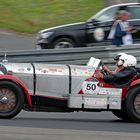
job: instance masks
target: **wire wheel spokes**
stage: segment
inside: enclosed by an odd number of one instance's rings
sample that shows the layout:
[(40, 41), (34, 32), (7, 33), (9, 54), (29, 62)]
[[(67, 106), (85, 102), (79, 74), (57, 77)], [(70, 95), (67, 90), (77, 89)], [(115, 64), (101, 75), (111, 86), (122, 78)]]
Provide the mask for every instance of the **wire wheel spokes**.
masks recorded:
[(7, 88), (1, 88), (0, 91), (0, 112), (4, 112), (2, 113), (6, 112), (4, 113), (12, 111), (15, 107), (16, 105), (17, 100), (16, 95), (11, 89)]

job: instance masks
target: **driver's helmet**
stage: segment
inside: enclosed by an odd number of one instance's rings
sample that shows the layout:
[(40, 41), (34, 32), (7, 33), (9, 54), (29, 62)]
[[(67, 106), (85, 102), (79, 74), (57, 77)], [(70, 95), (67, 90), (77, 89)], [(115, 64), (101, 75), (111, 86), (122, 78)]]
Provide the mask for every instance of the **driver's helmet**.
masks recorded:
[(128, 55), (125, 53), (118, 53), (114, 58), (115, 61), (119, 60), (119, 57)]
[(128, 55), (127, 65), (128, 67), (131, 66), (135, 67), (137, 63), (137, 61), (136, 57), (132, 55)]
[(136, 66), (137, 62), (136, 58), (132, 55), (124, 55), (120, 56), (117, 64), (118, 66), (122, 66), (127, 67)]

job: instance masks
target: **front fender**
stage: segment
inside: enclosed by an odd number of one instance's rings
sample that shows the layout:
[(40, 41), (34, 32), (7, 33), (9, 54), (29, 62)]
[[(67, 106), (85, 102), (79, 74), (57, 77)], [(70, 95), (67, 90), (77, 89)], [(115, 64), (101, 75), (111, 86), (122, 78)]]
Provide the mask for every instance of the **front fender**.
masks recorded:
[(16, 77), (12, 75), (6, 75), (8, 74), (4, 75), (0, 75), (0, 81), (5, 80), (9, 80), (18, 84), (18, 86), (19, 84), (22, 89), (24, 93), (30, 108), (32, 108), (32, 102), (28, 91), (26, 87), (23, 82)]
[(136, 85), (140, 84), (140, 79), (138, 79), (134, 81), (130, 84), (130, 87), (136, 86)]

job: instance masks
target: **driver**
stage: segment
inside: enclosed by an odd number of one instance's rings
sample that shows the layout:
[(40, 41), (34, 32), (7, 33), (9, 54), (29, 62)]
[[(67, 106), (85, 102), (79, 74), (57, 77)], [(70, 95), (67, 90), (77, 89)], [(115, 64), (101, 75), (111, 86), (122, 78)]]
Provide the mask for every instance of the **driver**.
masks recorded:
[(103, 71), (104, 69), (106, 73), (107, 72), (109, 74), (114, 74), (119, 71), (121, 70), (121, 65), (119, 65), (118, 60), (119, 62), (119, 57), (123, 56), (124, 57), (128, 55), (125, 53), (118, 53), (117, 56), (114, 57), (114, 59), (116, 62), (116, 66), (117, 66), (115, 70), (113, 71), (108, 68), (108, 66), (104, 65), (103, 66)]
[(133, 77), (133, 76), (137, 74), (137, 72), (135, 68), (135, 67), (137, 63), (137, 61), (135, 57), (131, 55), (124, 55), (120, 56), (117, 62), (117, 66), (119, 66), (119, 69), (115, 72), (109, 75), (104, 75), (100, 72), (99, 72), (97, 77), (100, 78), (101, 78), (107, 83), (111, 85), (122, 85), (128, 83)]

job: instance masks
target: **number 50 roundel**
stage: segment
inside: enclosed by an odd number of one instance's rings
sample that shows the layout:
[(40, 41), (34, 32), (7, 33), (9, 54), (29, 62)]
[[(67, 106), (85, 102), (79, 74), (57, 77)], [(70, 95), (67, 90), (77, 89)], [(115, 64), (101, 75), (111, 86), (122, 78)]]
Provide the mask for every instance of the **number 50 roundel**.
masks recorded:
[(83, 93), (88, 94), (98, 94), (99, 92), (99, 88), (97, 84), (99, 83), (97, 82), (91, 82), (85, 81), (82, 86), (82, 89)]

